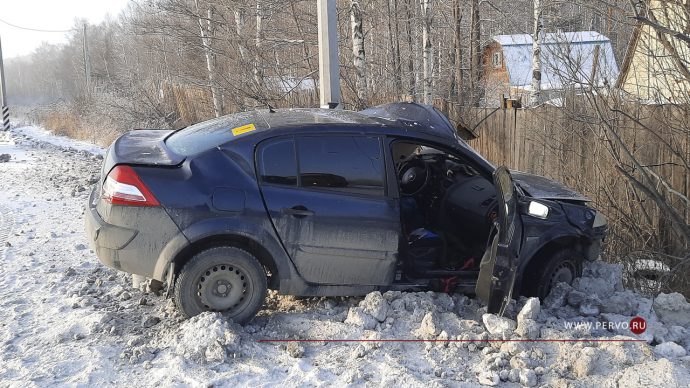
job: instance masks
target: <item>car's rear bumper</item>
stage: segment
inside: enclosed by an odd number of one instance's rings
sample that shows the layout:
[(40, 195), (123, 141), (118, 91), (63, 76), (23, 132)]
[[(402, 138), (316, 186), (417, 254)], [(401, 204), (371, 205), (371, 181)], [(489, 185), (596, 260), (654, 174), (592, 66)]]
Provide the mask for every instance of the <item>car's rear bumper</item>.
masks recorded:
[(135, 274), (153, 278), (161, 277), (161, 274), (156, 274), (156, 265), (163, 250), (168, 242), (180, 233), (177, 227), (162, 207), (147, 207), (112, 205), (103, 203), (100, 199), (96, 198), (96, 189), (90, 195), (85, 214), (85, 228), (90, 245), (103, 265), (116, 269)]

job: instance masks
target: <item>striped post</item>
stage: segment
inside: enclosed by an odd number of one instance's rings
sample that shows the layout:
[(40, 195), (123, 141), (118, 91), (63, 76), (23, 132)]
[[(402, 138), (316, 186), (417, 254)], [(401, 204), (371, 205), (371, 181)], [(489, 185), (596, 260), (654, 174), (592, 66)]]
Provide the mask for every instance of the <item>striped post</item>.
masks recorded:
[(2, 121), (0, 123), (2, 126), (0, 130), (5, 131), (9, 131), (10, 127), (9, 116), (9, 108), (7, 105), (7, 97), (5, 81), (4, 69), (2, 51), (2, 45), (0, 40), (0, 107), (2, 108), (0, 117)]
[(2, 106), (2, 116), (1, 114), (2, 120), (2, 125), (1, 129), (4, 131), (9, 131), (10, 129), (9, 108), (8, 106)]

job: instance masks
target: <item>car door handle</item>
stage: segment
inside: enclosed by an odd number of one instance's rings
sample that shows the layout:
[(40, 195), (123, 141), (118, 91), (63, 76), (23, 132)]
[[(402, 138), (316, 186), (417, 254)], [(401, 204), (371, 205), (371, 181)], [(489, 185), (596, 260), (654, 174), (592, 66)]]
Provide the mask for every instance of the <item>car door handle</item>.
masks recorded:
[(287, 215), (290, 215), (297, 218), (301, 218), (314, 215), (314, 212), (301, 205), (297, 205), (299, 206), (294, 206), (291, 208), (283, 208), (281, 212)]

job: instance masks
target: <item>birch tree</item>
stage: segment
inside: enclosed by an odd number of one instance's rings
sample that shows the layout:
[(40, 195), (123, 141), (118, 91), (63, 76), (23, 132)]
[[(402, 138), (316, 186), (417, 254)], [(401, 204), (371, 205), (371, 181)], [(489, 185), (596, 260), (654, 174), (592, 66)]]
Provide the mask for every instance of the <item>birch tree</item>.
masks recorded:
[(358, 109), (366, 107), (367, 103), (367, 90), (366, 65), (366, 60), (364, 43), (363, 22), (361, 6), (359, 0), (351, 0), (350, 10), (352, 41), (353, 63), (356, 73), (356, 92), (358, 101), (356, 105)]
[(432, 104), (433, 102), (432, 94), (433, 66), (433, 56), (431, 38), (431, 31), (433, 18), (432, 11), (432, 0), (420, 0), (422, 21), (422, 33), (423, 55), (423, 102), (426, 104)]
[(253, 71), (254, 80), (256, 85), (258, 95), (262, 94), (265, 85), (264, 82), (264, 78), (262, 58), (262, 48), (264, 37), (264, 27), (263, 23), (265, 10), (263, 0), (256, 0), (256, 19), (255, 42), (255, 55)]
[(541, 68), (541, 46), (543, 35), (543, 25), (542, 12), (543, 10), (541, 0), (534, 0), (533, 6), (534, 20), (532, 54), (532, 78), (529, 103), (532, 107), (539, 103), (541, 95), (541, 79), (542, 75)]
[(219, 117), (223, 114), (222, 97), (219, 90), (217, 80), (217, 68), (216, 57), (211, 46), (211, 40), (213, 37), (214, 32), (213, 15), (213, 10), (210, 6), (207, 10), (205, 21), (202, 15), (199, 5), (199, 1), (195, 0), (195, 6), (198, 17), (197, 18), (199, 30), (206, 61), (207, 71), (209, 84), (212, 96), (213, 107), (215, 116)]

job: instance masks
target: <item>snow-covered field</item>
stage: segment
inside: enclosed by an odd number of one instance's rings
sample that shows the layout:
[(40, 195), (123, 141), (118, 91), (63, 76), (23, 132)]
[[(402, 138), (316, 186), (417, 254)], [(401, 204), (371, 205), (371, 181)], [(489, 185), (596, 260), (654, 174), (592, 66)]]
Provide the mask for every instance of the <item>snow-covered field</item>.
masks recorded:
[[(652, 300), (623, 289), (620, 267), (597, 262), (590, 265), (573, 287), (560, 287), (541, 307), (537, 300), (519, 300), (505, 318), (482, 314), (482, 304), (467, 296), (430, 293), (373, 293), (364, 298), (318, 298), (302, 299), (271, 294), (263, 311), (249, 324), (242, 328), (211, 312), (184, 321), (165, 297), (132, 289), (130, 277), (102, 266), (88, 246), (83, 231), (83, 209), (91, 184), (97, 180), (103, 150), (93, 145), (55, 137), (36, 127), (14, 129), (13, 143), (0, 144), (0, 154), (11, 155), (0, 167), (0, 386), (55, 385), (205, 386), (258, 385), (474, 386), (478, 384), (516, 386), (592, 386), (629, 387), (655, 385), (686, 387), (690, 385), (690, 306), (680, 294), (662, 295)], [(308, 339), (435, 340), (424, 342), (262, 342), (262, 340)], [(635, 336), (626, 325), (634, 315), (646, 318), (647, 330)]]

